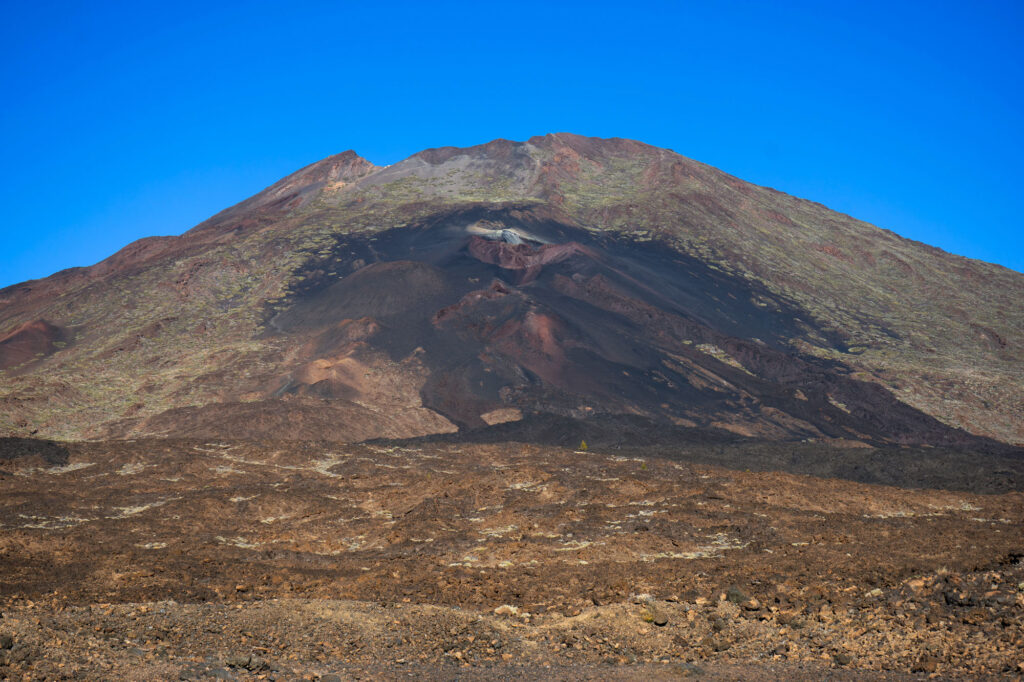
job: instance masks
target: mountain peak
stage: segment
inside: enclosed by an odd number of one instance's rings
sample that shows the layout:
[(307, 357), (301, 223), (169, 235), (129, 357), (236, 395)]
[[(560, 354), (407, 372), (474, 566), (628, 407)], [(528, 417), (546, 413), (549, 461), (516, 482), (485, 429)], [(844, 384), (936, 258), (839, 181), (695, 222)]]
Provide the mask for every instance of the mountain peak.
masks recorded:
[(319, 172), (324, 174), (324, 179), (332, 181), (352, 181), (375, 171), (378, 167), (358, 154), (353, 150), (347, 150), (328, 157), (311, 165), (307, 169), (316, 168)]
[(255, 211), (290, 211), (302, 207), (320, 191), (326, 188), (338, 189), (374, 173), (380, 168), (351, 150), (346, 150), (308, 165), (287, 176), (247, 199), (219, 213), (187, 233), (193, 236), (220, 232), (227, 228), (236, 229), (236, 222), (239, 217), (251, 214)]
[(254, 197), (265, 195), (269, 198), (276, 198), (295, 193), (304, 194), (328, 185), (346, 184), (366, 176), (378, 170), (377, 166), (360, 156), (354, 150), (347, 150), (313, 163), (284, 178)]
[[(12, 406), (0, 429), (31, 422), (52, 436), (236, 433), (334, 439), (429, 434), (493, 424), (497, 414), (588, 420), (595, 415), (632, 415), (652, 428), (687, 428), (718, 437), (815, 438), (907, 443), (970, 444), (977, 435), (1024, 443), (1024, 383), (1021, 379), (1024, 277), (998, 267), (945, 254), (800, 199), (751, 184), (675, 153), (629, 139), (553, 133), (518, 142), (499, 138), (478, 146), (430, 148), (383, 168), (348, 150), (310, 164), (181, 236), (139, 241), (97, 266), (4, 291), (0, 303), (0, 336), (15, 383), (0, 384), (0, 404)], [(81, 415), (74, 421), (49, 419), (47, 395), (59, 395)], [(98, 393), (109, 402), (88, 403)]]
[(561, 132), (534, 136), (525, 141), (515, 141), (503, 138), (497, 138), (485, 143), (464, 147), (447, 146), (427, 149), (412, 155), (409, 159), (421, 160), (432, 166), (441, 165), (457, 157), (502, 162), (523, 156), (531, 156), (550, 163), (548, 156), (569, 150), (576, 154), (596, 161), (613, 156), (632, 156), (638, 159), (660, 157), (668, 151), (637, 141), (624, 138), (608, 138), (590, 137), (571, 133)]

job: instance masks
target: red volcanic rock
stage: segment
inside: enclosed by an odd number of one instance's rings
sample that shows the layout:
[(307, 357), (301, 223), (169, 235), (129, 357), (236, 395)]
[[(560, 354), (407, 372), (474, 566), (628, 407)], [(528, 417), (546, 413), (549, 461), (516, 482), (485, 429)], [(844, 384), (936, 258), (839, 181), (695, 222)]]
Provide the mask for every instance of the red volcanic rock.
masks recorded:
[(519, 278), (518, 283), (522, 284), (534, 280), (544, 265), (559, 263), (579, 254), (595, 255), (577, 242), (536, 247), (526, 244), (512, 244), (502, 241), (489, 240), (475, 235), (470, 241), (468, 248), (470, 255), (485, 263), (492, 264), (508, 270), (520, 270), (524, 272)]
[(549, 315), (529, 310), (521, 319), (511, 320), (495, 331), (490, 340), (495, 351), (515, 360), (519, 365), (529, 370), (551, 385), (560, 386), (565, 383), (565, 354), (560, 337), (564, 332), (561, 328), (560, 321)]
[(482, 301), (496, 299), (508, 295), (510, 292), (509, 288), (496, 280), (486, 289), (471, 292), (467, 294), (457, 303), (443, 308), (434, 315), (432, 322), (437, 325), (443, 322), (449, 317)]
[(43, 319), (40, 319), (21, 325), (0, 339), (0, 370), (5, 370), (53, 353), (57, 348), (55, 344), (63, 338), (62, 330)]

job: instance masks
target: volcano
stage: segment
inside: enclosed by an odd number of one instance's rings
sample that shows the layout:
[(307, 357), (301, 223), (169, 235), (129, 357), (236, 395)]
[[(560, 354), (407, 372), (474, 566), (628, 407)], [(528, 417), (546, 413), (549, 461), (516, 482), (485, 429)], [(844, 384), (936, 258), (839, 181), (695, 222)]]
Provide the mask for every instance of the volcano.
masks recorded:
[(102, 262), (0, 290), (0, 433), (67, 439), (144, 437), (322, 439), (346, 441), (491, 433), (503, 440), (611, 439), (620, 442), (759, 439), (991, 448), (1024, 443), (1024, 275), (998, 266), (955, 256), (777, 191), (753, 185), (670, 151), (627, 140), (554, 134), (519, 142), (497, 140), (477, 147), (428, 149), (392, 166), (378, 167), (350, 151), (316, 162), (179, 236), (142, 239)]

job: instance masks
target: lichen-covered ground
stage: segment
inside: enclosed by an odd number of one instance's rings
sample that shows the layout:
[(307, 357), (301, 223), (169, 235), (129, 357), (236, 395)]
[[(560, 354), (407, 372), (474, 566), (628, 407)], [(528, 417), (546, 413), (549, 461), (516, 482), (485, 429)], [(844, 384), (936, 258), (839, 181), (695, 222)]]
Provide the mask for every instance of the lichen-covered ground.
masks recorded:
[(1024, 670), (1024, 497), (1004, 483), (1012, 473), (999, 463), (979, 475), (978, 456), (963, 454), (963, 468), (974, 467), (968, 485), (913, 489), (796, 474), (719, 468), (686, 451), (579, 451), (518, 443), (366, 445), (149, 440), (75, 444), (34, 448), (23, 443), (0, 461), (0, 679), (670, 679), (697, 675), (712, 679), (901, 679), (1020, 675)]

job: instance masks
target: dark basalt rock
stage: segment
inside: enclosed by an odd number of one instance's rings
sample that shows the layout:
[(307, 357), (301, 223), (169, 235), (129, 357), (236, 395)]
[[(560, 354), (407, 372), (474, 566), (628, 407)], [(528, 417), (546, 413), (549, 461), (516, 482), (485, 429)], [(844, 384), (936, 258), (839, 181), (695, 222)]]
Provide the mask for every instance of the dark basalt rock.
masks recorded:
[[(625, 429), (630, 438), (665, 441), (678, 436), (683, 423), (690, 433), (798, 440), (815, 438), (964, 447), (996, 447), (992, 443), (949, 427), (898, 400), (882, 387), (850, 378), (851, 368), (798, 351), (791, 340), (812, 337), (832, 351), (847, 352), (850, 345), (840, 333), (816, 324), (812, 314), (753, 281), (713, 267), (664, 243), (639, 242), (622, 235), (595, 234), (522, 207), (480, 208), (441, 213), (421, 223), (366, 236), (344, 235), (297, 271), (304, 284), (267, 319), (267, 335), (320, 332), (317, 353), (330, 356), (337, 330), (356, 320), (371, 330), (360, 342), (363, 347), (388, 354), (396, 363), (415, 352), (430, 373), (421, 391), (422, 403), (468, 432), (486, 428), (481, 415), (502, 407), (577, 421), (595, 415), (621, 425), (615, 416), (642, 418), (645, 429)], [(289, 382), (287, 392), (347, 400), (350, 396), (327, 384), (308, 387)], [(522, 425), (501, 428), (505, 436), (541, 437), (545, 428)], [(559, 444), (570, 444), (579, 429), (569, 428)], [(487, 224), (486, 237), (472, 227)], [(519, 244), (500, 236), (516, 234)]]
[(11, 462), (25, 458), (39, 458), (48, 465), (55, 466), (63, 466), (68, 463), (69, 451), (65, 446), (53, 441), (37, 439), (14, 437), (0, 438), (0, 462)]

